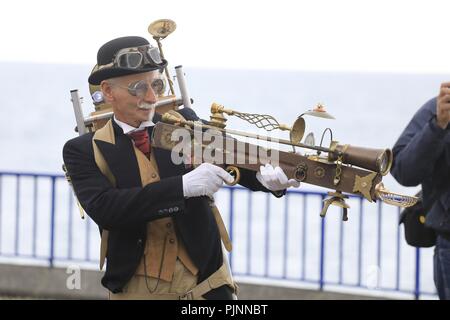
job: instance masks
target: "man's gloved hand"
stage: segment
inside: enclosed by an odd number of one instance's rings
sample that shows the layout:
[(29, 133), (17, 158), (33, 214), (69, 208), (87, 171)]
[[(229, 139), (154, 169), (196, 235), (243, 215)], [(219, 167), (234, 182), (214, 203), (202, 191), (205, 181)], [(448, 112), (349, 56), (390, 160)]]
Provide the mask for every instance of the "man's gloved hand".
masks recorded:
[(436, 119), (437, 124), (443, 129), (446, 129), (447, 126), (450, 121), (450, 82), (446, 82), (448, 83), (442, 83), (440, 88), (440, 92), (438, 98), (437, 97)]
[(280, 167), (278, 166), (274, 168), (271, 164), (267, 164), (260, 167), (260, 171), (256, 173), (256, 177), (263, 186), (271, 191), (279, 191), (285, 189), (289, 187), (299, 187), (301, 183), (293, 179), (288, 179), (286, 175)]
[(183, 188), (184, 197), (189, 198), (193, 197), (206, 196), (212, 196), (216, 192), (217, 192), (222, 185), (224, 181), (231, 183), (234, 181), (234, 178), (227, 172), (221, 168), (215, 165), (208, 163), (202, 163), (202, 164), (190, 172), (182, 176)]

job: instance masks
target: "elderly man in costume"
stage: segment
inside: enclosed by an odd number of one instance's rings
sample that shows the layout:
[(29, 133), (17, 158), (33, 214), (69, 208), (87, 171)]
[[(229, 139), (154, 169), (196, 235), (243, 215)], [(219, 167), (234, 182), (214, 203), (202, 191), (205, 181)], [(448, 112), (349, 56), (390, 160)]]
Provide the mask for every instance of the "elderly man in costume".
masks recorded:
[[(107, 262), (102, 284), (109, 290), (111, 299), (232, 299), (235, 285), (224, 260), (221, 242), (221, 232), (210, 204), (210, 197), (226, 182), (231, 182), (234, 178), (220, 167), (205, 162), (194, 169), (171, 162), (171, 152), (152, 147), (149, 140), (154, 124), (162, 118), (155, 110), (156, 96), (152, 87), (153, 81), (167, 64), (160, 56), (157, 48), (151, 46), (146, 39), (139, 37), (123, 37), (109, 41), (99, 49), (97, 59), (98, 69), (89, 76), (90, 85), (100, 85), (105, 101), (112, 105), (114, 116), (102, 129), (70, 140), (64, 145), (63, 158), (79, 202), (101, 230), (105, 256)], [(272, 192), (276, 196), (282, 196), (287, 188), (293, 186), (298, 187), (300, 183), (288, 179), (280, 168), (268, 165), (256, 173), (242, 170), (240, 184), (254, 191)], [(199, 120), (193, 109), (184, 108), (178, 111), (187, 120)]]

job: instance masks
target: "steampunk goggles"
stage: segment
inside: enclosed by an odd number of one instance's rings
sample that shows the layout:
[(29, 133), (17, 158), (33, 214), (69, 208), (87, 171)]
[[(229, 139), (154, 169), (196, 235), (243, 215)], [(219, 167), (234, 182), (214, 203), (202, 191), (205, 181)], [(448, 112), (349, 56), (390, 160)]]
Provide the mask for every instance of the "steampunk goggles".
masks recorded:
[(140, 69), (146, 66), (157, 67), (163, 67), (164, 63), (162, 59), (158, 48), (150, 45), (144, 45), (144, 46), (125, 48), (118, 51), (115, 56), (113, 62), (105, 65), (100, 66), (99, 69), (110, 67), (116, 67), (130, 69)]

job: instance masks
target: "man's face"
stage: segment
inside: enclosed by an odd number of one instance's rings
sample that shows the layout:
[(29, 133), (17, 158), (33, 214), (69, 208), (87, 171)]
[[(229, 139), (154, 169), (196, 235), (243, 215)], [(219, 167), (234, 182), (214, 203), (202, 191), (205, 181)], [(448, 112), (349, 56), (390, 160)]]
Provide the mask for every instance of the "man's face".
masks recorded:
[[(156, 103), (157, 99), (151, 85), (153, 80), (158, 77), (158, 71), (152, 71), (148, 72), (120, 77), (106, 80), (102, 82), (102, 90), (106, 100), (112, 104), (114, 113), (117, 119), (137, 128), (141, 122), (151, 120), (156, 109), (151, 105)], [(143, 81), (147, 83), (148, 89), (146, 93), (141, 97), (130, 94), (127, 88), (131, 87), (139, 81)]]

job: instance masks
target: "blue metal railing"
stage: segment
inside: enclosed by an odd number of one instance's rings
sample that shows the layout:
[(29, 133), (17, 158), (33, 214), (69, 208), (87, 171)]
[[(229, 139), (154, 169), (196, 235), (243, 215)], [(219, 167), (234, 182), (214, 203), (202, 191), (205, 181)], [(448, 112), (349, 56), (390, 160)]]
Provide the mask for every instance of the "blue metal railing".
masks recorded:
[[(376, 285), (377, 290), (410, 294), (417, 299), (424, 295), (435, 295), (431, 278), (424, 280), (429, 273), (421, 267), (423, 249), (408, 248), (402, 238), (402, 229), (398, 227), (389, 239), (388, 230), (383, 229), (383, 221), (388, 221), (389, 215), (384, 214), (385, 205), (380, 202), (371, 207), (376, 215), (376, 224), (365, 225), (365, 200), (351, 194), (349, 201), (359, 204), (359, 211), (356, 215), (357, 208), (352, 208), (350, 222), (337, 221), (337, 216), (322, 219), (317, 217), (326, 194), (322, 192), (297, 190), (289, 191), (284, 198), (276, 199), (269, 194), (253, 193), (241, 187), (225, 187), (218, 193), (229, 198), (225, 202), (218, 201), (220, 207), (228, 205), (228, 212), (222, 212), (228, 223), (228, 230), (233, 241), (233, 252), (229, 254), (229, 261), (235, 275), (294, 281), (315, 284), (320, 291), (330, 286), (339, 286), (351, 288), (368, 288), (367, 280), (362, 274), (367, 265), (367, 252), (374, 254), (375, 266), (383, 271), (382, 265), (389, 262), (393, 263), (395, 268), (387, 285)], [(88, 217), (85, 222), (77, 218), (73, 194), (63, 175), (10, 172), (0, 172), (0, 259), (8, 261), (12, 259), (28, 259), (33, 262), (42, 261), (51, 267), (58, 263), (76, 262), (85, 263), (98, 263), (98, 254), (90, 254), (99, 244), (98, 230)], [(402, 255), (408, 251), (414, 262), (401, 266)], [(345, 255), (347, 242), (356, 243), (356, 249)], [(364, 235), (374, 233), (376, 250), (366, 249), (374, 238)], [(345, 279), (349, 269), (351, 274), (357, 276), (352, 280)], [(350, 268), (346, 265), (355, 257), (357, 262)], [(349, 232), (348, 227), (357, 227), (356, 234)], [(391, 246), (382, 245), (386, 239), (392, 242)], [(335, 228), (326, 225), (333, 222), (339, 223)], [(395, 213), (395, 224), (400, 213), (399, 208)], [(262, 249), (262, 253), (254, 249), (255, 243)], [(247, 196), (247, 201), (237, 201), (243, 196)], [(273, 204), (277, 207), (276, 213), (271, 210)], [(255, 201), (255, 197), (263, 197), (262, 201)], [(237, 236), (244, 229), (245, 236)], [(430, 289), (423, 289), (423, 284), (427, 284)], [(272, 245), (279, 245), (278, 249), (273, 249)], [(395, 252), (389, 252), (390, 248), (395, 248)], [(273, 219), (283, 222), (272, 223)], [(425, 263), (432, 264), (432, 258)], [(338, 276), (331, 276), (335, 270)], [(332, 258), (334, 251), (338, 256)], [(297, 248), (292, 251), (293, 243)], [(319, 230), (318, 234), (312, 230)]]

